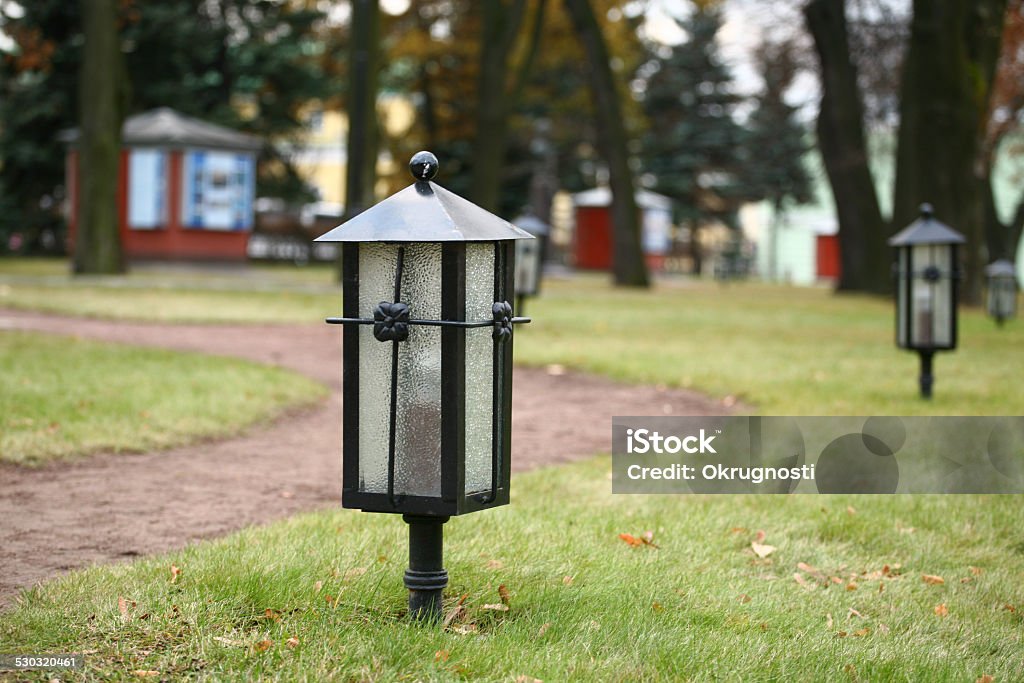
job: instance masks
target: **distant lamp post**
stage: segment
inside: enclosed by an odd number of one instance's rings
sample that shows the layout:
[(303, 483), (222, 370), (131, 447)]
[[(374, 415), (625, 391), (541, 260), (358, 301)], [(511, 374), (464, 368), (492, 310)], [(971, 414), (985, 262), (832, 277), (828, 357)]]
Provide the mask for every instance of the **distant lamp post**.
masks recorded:
[(447, 576), (442, 560), (442, 526), (450, 517), (509, 503), (513, 325), (529, 320), (513, 317), (515, 252), (512, 242), (532, 236), (430, 181), (438, 171), (438, 159), (428, 152), (419, 152), (409, 162), (415, 183), (318, 238), (320, 242), (342, 242), (343, 318), (327, 318), (328, 323), (343, 325), (343, 507), (375, 512), (400, 513), (409, 525), (410, 559), (405, 578), (412, 618), (439, 619)]
[(957, 246), (965, 242), (963, 235), (935, 219), (930, 204), (921, 204), (920, 218), (889, 240), (889, 245), (896, 248), (895, 272), (897, 283), (896, 308), (896, 339), (899, 347), (916, 351), (921, 358), (920, 393), (923, 398), (931, 398), (933, 381), (932, 360), (935, 352), (955, 349), (957, 344), (957, 304), (959, 271), (957, 257)]
[(1005, 320), (1015, 317), (1017, 300), (1017, 284), (1016, 269), (1013, 263), (1006, 260), (997, 260), (986, 267), (985, 272), (987, 284), (987, 290), (986, 305), (988, 314), (995, 319), (998, 325), (1002, 326)]
[(525, 310), (525, 298), (539, 295), (545, 253), (550, 226), (531, 213), (527, 213), (518, 217), (513, 220), (514, 225), (534, 236), (535, 240), (521, 240), (516, 242), (516, 258), (515, 285), (517, 296), (515, 313), (524, 314)]

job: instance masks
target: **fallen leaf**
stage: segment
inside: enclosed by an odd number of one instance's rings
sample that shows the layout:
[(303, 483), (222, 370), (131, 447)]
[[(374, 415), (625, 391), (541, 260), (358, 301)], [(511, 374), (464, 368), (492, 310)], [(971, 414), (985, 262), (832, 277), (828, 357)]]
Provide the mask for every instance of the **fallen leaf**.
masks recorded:
[(507, 606), (510, 604), (510, 594), (505, 584), (501, 584), (498, 588), (498, 593), (500, 597), (502, 603)]
[(941, 585), (945, 583), (944, 579), (941, 576), (933, 575), (922, 574), (922, 579), (926, 584), (933, 585)]
[(852, 515), (853, 515), (857, 514), (857, 510), (851, 506), (847, 506), (846, 510), (847, 514)]
[(798, 562), (797, 565), (798, 569), (813, 574), (818, 574), (821, 572), (814, 567), (806, 563), (802, 562)]
[(486, 610), (503, 611), (507, 611), (510, 609), (507, 605), (498, 603), (500, 604), (485, 604), (480, 608)]
[(734, 527), (732, 528), (731, 528), (729, 533), (731, 534), (735, 534), (744, 533), (749, 531), (747, 528), (743, 527)]
[(941, 603), (934, 608), (934, 613), (940, 617), (944, 617), (948, 615), (948, 609), (945, 603)]
[(434, 662), (445, 662), (449, 660), (450, 655), (449, 651), (445, 650), (436, 650), (434, 657)]
[(866, 636), (870, 634), (871, 629), (866, 627), (856, 631), (851, 635), (854, 637), (862, 637)]
[(347, 580), (355, 578), (363, 575), (367, 572), (367, 568), (363, 567), (355, 567), (349, 569), (345, 572), (344, 579)]
[(119, 595), (118, 602), (118, 609), (122, 617), (126, 618), (128, 614), (127, 603), (126, 599)]
[(319, 592), (323, 587), (323, 581), (317, 580), (314, 584), (314, 590), (315, 592)]
[(161, 672), (153, 670), (133, 670), (133, 675), (140, 677), (150, 677), (159, 676)]
[(266, 608), (264, 612), (264, 618), (275, 622), (280, 620), (281, 616), (281, 612), (268, 608)]
[(889, 633), (890, 629), (886, 624), (879, 624), (878, 627), (878, 632), (884, 635), (885, 634)]
[(149, 613), (146, 613), (141, 615), (137, 618), (140, 620), (145, 620), (149, 619), (150, 615)]
[(976, 576), (980, 576), (983, 572), (983, 569), (978, 567), (972, 566), (968, 567), (972, 575)]
[(291, 649), (293, 649), (298, 646), (300, 641), (297, 637), (290, 637), (286, 642), (286, 646)]
[(653, 531), (647, 530), (641, 535), (641, 539), (645, 544), (653, 546), (657, 548), (658, 547), (653, 541), (654, 535)]
[(538, 679), (531, 676), (524, 675), (520, 675), (515, 679), (515, 683), (543, 683), (542, 679)]
[(1016, 607), (1010, 604), (1004, 604), (1002, 608), (1004, 611), (1008, 611), (1012, 613), (1016, 612)]
[(755, 537), (755, 543), (763, 543), (766, 537), (766, 533), (762, 530), (757, 530)]
[(239, 647), (245, 647), (246, 643), (243, 641), (219, 636), (214, 636), (213, 640), (221, 643), (227, 645)]
[(846, 631), (839, 631), (835, 634), (840, 638), (845, 637), (848, 635)]
[(572, 576), (567, 575), (562, 578), (562, 583), (567, 586), (571, 586), (572, 585), (574, 581), (574, 577)]
[(328, 594), (327, 593), (324, 597), (326, 603), (331, 604), (335, 601), (335, 599), (332, 595)]
[(548, 630), (551, 626), (551, 622), (545, 622), (539, 629), (537, 635), (539, 637), (543, 636)]
[(458, 600), (454, 606), (450, 609), (443, 622), (442, 630), (446, 629), (463, 611), (462, 605), (468, 597), (469, 593), (464, 593)]
[(618, 537), (625, 542), (631, 546), (638, 546), (643, 545), (643, 541), (627, 533), (620, 533)]
[(455, 633), (462, 635), (466, 635), (477, 631), (477, 627), (476, 624), (462, 624), (451, 629)]
[(546, 366), (546, 373), (551, 376), (560, 376), (566, 373), (565, 367), (559, 364), (551, 364)]
[(652, 609), (656, 611), (661, 611), (664, 609), (660, 602), (653, 602), (652, 605)]
[(855, 609), (851, 607), (849, 610), (848, 614), (848, 618), (851, 616), (855, 616), (864, 619), (866, 618), (862, 613)]
[(264, 639), (254, 644), (255, 651), (259, 652), (263, 652), (269, 649), (272, 645), (272, 641), (268, 639)]
[(747, 594), (741, 594), (738, 598), (739, 602), (743, 604), (749, 603), (750, 602), (752, 598)]
[(807, 580), (803, 575), (798, 572), (793, 574), (794, 580), (800, 585), (809, 590), (816, 589), (817, 585)]
[(490, 559), (486, 564), (486, 568), (494, 570), (503, 568), (503, 563), (500, 561), (495, 559)]
[(826, 625), (828, 629), (831, 629), (833, 625), (833, 618), (831, 614), (832, 613), (827, 613), (826, 618)]
[(177, 565), (172, 564), (170, 568), (171, 576), (171, 582), (173, 585), (177, 581), (181, 574), (181, 570)]
[(974, 580), (973, 577), (963, 577), (960, 579), (960, 583), (964, 584), (972, 582)]
[(755, 541), (751, 545), (754, 552), (758, 557), (763, 559), (774, 552), (777, 548), (773, 546), (759, 543)]
[(985, 674), (981, 676), (976, 679), (975, 683), (993, 683), (995, 679), (993, 676)]
[(848, 591), (852, 591), (857, 590), (858, 586), (855, 582), (851, 582), (846, 585), (846, 590)]

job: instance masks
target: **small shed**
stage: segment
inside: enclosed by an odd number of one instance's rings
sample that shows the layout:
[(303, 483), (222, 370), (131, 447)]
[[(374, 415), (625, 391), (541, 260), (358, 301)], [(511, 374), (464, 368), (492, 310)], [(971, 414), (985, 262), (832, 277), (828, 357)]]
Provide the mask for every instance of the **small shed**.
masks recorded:
[[(185, 259), (231, 261), (245, 259), (248, 239), (254, 223), (255, 175), (256, 156), (263, 144), (259, 138), (186, 116), (170, 108), (160, 108), (127, 118), (122, 129), (122, 144), (117, 201), (122, 245), (126, 257), (138, 259)], [(72, 250), (77, 227), (78, 175), (77, 129), (62, 136), (70, 145), (66, 158), (69, 234)]]
[[(608, 270), (612, 267), (611, 192), (608, 187), (599, 187), (573, 195), (575, 226), (573, 242), (574, 263), (577, 268), (595, 270)], [(648, 267), (656, 272), (662, 270), (670, 241), (672, 199), (646, 190), (640, 190), (635, 193), (636, 204), (642, 213), (642, 243)]]

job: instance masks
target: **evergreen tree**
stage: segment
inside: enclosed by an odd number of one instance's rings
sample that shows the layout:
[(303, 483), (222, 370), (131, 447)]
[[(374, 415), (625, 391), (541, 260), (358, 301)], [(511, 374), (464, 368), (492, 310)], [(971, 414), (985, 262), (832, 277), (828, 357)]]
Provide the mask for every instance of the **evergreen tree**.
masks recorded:
[(690, 226), (694, 234), (704, 224), (716, 220), (735, 226), (735, 215), (740, 203), (748, 195), (741, 175), (743, 171), (742, 148), (746, 131), (734, 120), (734, 111), (740, 99), (732, 90), (732, 75), (719, 56), (716, 36), (722, 24), (722, 14), (712, 5), (697, 5), (686, 20), (676, 20), (688, 37), (684, 43), (670, 47), (659, 47), (650, 67), (655, 71), (647, 81), (643, 107), (649, 123), (643, 146), (643, 167), (646, 175), (654, 180), (652, 189), (676, 200), (679, 220)]
[(756, 101), (756, 108), (748, 121), (747, 174), (751, 194), (769, 202), (774, 210), (771, 231), (768, 277), (776, 277), (776, 250), (778, 231), (783, 215), (790, 204), (808, 203), (814, 197), (811, 180), (803, 161), (810, 148), (805, 127), (796, 119), (796, 108), (786, 103), (784, 96), (797, 71), (792, 45), (788, 43), (765, 43), (760, 48), (757, 55), (764, 86)]

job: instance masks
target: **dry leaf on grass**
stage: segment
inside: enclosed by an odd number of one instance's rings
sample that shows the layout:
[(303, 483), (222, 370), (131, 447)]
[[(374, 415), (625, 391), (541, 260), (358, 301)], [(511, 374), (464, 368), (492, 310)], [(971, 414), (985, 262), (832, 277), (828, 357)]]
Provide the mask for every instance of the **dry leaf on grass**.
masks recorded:
[(502, 603), (507, 606), (510, 605), (510, 594), (505, 584), (501, 584), (498, 588), (498, 593), (500, 597)]
[(215, 641), (226, 645), (238, 647), (244, 647), (248, 644), (244, 641), (218, 636), (214, 636), (213, 639)]
[(264, 639), (255, 643), (253, 646), (256, 652), (264, 652), (268, 650), (272, 645), (272, 641), (268, 639)]
[(573, 584), (574, 580), (574, 576), (565, 575), (562, 580), (562, 583), (567, 586), (571, 586)]
[(628, 533), (620, 533), (618, 537), (632, 547), (647, 546), (657, 549), (659, 546), (653, 542), (653, 532), (649, 531), (645, 531), (640, 537), (636, 537)]
[(500, 560), (492, 559), (487, 561), (486, 568), (494, 570), (503, 568), (503, 564)]
[(856, 631), (851, 635), (854, 637), (863, 637), (868, 635), (872, 632), (870, 628), (865, 627)]
[(297, 637), (290, 637), (286, 642), (286, 646), (291, 649), (293, 649), (298, 646), (300, 641)]
[(993, 683), (995, 679), (993, 676), (985, 674), (981, 676), (976, 679), (975, 683)]
[(739, 602), (743, 604), (749, 603), (750, 602), (752, 598), (747, 594), (741, 594), (738, 598)]
[(817, 585), (809, 581), (799, 572), (795, 572), (793, 575), (794, 580), (801, 586), (806, 589), (810, 590), (814, 590), (817, 586)]
[(751, 544), (752, 551), (760, 558), (763, 559), (774, 552), (777, 548), (773, 546), (760, 543), (756, 541)]
[(542, 679), (538, 679), (531, 676), (524, 675), (520, 675), (515, 679), (515, 683), (543, 683)]
[(177, 581), (181, 574), (181, 569), (173, 563), (170, 567), (171, 579), (170, 581), (173, 585)]
[(975, 576), (979, 576), (983, 573), (983, 569), (978, 567), (973, 566), (969, 566), (969, 570), (971, 574)]
[(498, 603), (500, 604), (486, 604), (482, 605), (481, 609), (485, 610), (502, 611), (509, 611), (509, 607), (507, 605)]
[(345, 572), (344, 579), (348, 580), (364, 575), (367, 571), (367, 567), (355, 567), (349, 569)]
[(140, 677), (154, 677), (160, 675), (160, 671), (150, 670), (133, 670), (133, 675)]
[(539, 629), (537, 635), (539, 637), (543, 636), (547, 632), (551, 626), (551, 622), (545, 622)]
[(926, 584), (933, 585), (943, 585), (946, 581), (940, 576), (934, 575), (922, 574), (922, 579)]
[(833, 618), (831, 613), (827, 613), (826, 616), (826, 625), (828, 629), (831, 629), (833, 625)]
[(1016, 612), (1016, 607), (1008, 603), (1003, 605), (1002, 609), (1009, 612), (1014, 613)]
[(449, 660), (450, 655), (449, 651), (445, 650), (438, 650), (435, 652), (434, 661), (437, 662), (445, 662)]
[(766, 537), (766, 532), (762, 530), (758, 530), (755, 535), (755, 543), (763, 543)]
[(468, 593), (464, 593), (459, 599), (454, 606), (450, 609), (443, 622), (442, 630), (448, 628), (456, 618), (458, 618), (464, 611), (463, 604), (468, 597)]
[(938, 617), (944, 617), (948, 616), (949, 611), (945, 603), (941, 603), (934, 608), (934, 612)]

